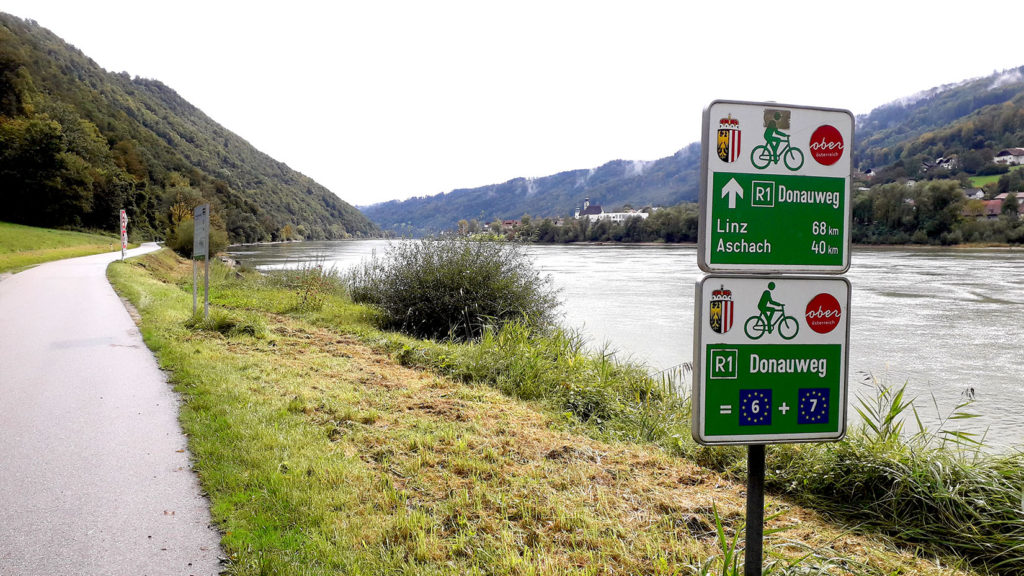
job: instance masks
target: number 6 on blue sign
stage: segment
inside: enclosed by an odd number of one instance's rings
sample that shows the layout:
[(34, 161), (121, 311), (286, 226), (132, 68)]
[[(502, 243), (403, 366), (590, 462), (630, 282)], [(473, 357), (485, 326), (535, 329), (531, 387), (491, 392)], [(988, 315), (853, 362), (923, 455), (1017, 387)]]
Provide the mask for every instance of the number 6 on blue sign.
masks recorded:
[(740, 407), (739, 424), (741, 426), (771, 425), (772, 417), (772, 389), (741, 389), (739, 392), (739, 403)]

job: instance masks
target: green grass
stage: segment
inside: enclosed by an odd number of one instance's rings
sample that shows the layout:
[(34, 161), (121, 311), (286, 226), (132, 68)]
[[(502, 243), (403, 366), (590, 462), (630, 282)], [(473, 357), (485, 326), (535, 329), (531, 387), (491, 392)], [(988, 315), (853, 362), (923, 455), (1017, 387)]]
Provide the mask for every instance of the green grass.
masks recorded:
[[(998, 574), (1024, 574), (1024, 454), (988, 455), (978, 439), (948, 425), (973, 417), (969, 402), (957, 407), (934, 432), (923, 428), (913, 400), (905, 397), (905, 388), (875, 382), (877, 394), (861, 399), (855, 407), (862, 419), (843, 442), (769, 447), (767, 484), (775, 491), (848, 521), (930, 550), (944, 550)], [(570, 415), (580, 431), (598, 439), (657, 444), (670, 453), (696, 461), (741, 481), (745, 476), (743, 449), (697, 447), (689, 437), (689, 405), (674, 395), (665, 393), (675, 382), (657, 382), (635, 366), (616, 364), (603, 355), (587, 355), (578, 339), (559, 331), (544, 338), (532, 338), (521, 327), (511, 326), (496, 334), (487, 332), (478, 346), (425, 343), (402, 347), (395, 356), (405, 364), (427, 368), (467, 382), (488, 383), (511, 395), (529, 399), (540, 398)], [(903, 427), (907, 419), (921, 431), (911, 434)]]
[[(865, 423), (843, 443), (779, 447), (768, 464), (774, 471), (769, 484), (777, 491), (790, 493), (800, 501), (861, 522), (867, 526), (907, 542), (917, 542), (933, 548), (945, 547), (996, 574), (1024, 574), (1024, 454), (986, 455), (978, 437), (952, 429), (950, 424), (977, 416), (970, 411), (970, 401), (965, 401), (943, 417), (941, 424), (932, 432), (923, 427), (912, 399), (905, 398), (906, 384), (896, 386), (873, 381), (878, 390), (874, 396), (859, 399), (857, 409)], [(903, 429), (907, 419), (916, 425), (917, 433)]]
[(120, 248), (120, 239), (112, 234), (90, 233), (39, 228), (10, 223), (0, 222), (0, 272), (17, 271), (27, 267), (49, 261), (108, 252)]
[[(211, 273), (211, 320), (191, 317), (191, 267), (166, 250), (108, 268), (110, 280), (140, 311), (142, 333), (184, 400), (180, 418), (228, 558), (228, 574), (733, 574), (733, 561), (741, 556), (744, 485), (681, 456), (690, 451), (706, 461), (730, 461), (731, 456), (699, 451), (676, 433), (685, 423), (684, 406), (667, 394), (668, 384), (647, 378), (641, 370), (582, 352), (579, 338), (563, 332), (540, 338), (515, 325), (485, 336), (482, 343), (460, 345), (425, 342), (376, 329), (374, 311), (351, 303), (335, 281), (309, 280), (310, 271), (269, 276), (231, 270), (214, 263)], [(883, 538), (854, 533), (849, 525), (829, 523), (811, 511), (769, 495), (765, 574), (975, 574), (947, 557), (901, 548)]]
[[(994, 174), (996, 175), (976, 176), (970, 178), (970, 185), (976, 188), (980, 188), (988, 184), (997, 182), (1005, 174)], [(1010, 171), (1018, 170), (1024, 167), (1020, 165), (1010, 166)]]

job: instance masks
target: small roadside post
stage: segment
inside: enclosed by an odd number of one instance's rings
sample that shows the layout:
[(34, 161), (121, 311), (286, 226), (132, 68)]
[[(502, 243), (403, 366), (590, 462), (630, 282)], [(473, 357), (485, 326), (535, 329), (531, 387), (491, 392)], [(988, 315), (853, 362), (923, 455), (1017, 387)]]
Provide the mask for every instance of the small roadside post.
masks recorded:
[(198, 289), (197, 264), (196, 260), (201, 258), (204, 263), (204, 319), (208, 319), (209, 311), (209, 256), (208, 252), (209, 238), (209, 204), (201, 204), (194, 209), (193, 220), (194, 225), (192, 258), (193, 262), (193, 315), (197, 314), (197, 293)]
[(850, 266), (853, 115), (846, 110), (756, 102), (715, 100), (703, 112), (698, 264), (706, 274), (695, 286), (692, 436), (701, 445), (747, 445), (748, 467), (744, 576), (762, 575), (764, 508), (765, 446), (772, 443), (840, 441), (846, 434), (850, 296), (851, 285), (843, 275)]
[(120, 209), (120, 218), (121, 250), (121, 260), (124, 261), (128, 243), (127, 238), (127, 226), (128, 220), (125, 209)]

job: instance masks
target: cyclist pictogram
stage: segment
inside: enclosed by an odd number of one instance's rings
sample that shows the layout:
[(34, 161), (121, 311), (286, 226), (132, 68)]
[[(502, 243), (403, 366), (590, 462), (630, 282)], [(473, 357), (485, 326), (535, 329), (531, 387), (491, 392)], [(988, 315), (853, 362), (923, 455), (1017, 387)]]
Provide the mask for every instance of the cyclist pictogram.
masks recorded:
[(780, 128), (789, 128), (788, 117), (783, 115), (783, 111), (777, 110), (767, 110), (764, 135), (766, 144), (755, 146), (751, 153), (751, 162), (757, 169), (764, 169), (773, 164), (777, 164), (781, 160), (790, 171), (798, 171), (804, 163), (804, 155), (802, 150), (791, 145), (789, 135), (783, 132)]
[(796, 318), (785, 315), (785, 306), (772, 298), (771, 290), (775, 290), (775, 282), (769, 282), (767, 289), (763, 292), (757, 306), (760, 313), (748, 318), (744, 325), (744, 331), (748, 337), (755, 340), (767, 333), (771, 334), (777, 329), (780, 336), (786, 340), (794, 339), (799, 330), (799, 324)]

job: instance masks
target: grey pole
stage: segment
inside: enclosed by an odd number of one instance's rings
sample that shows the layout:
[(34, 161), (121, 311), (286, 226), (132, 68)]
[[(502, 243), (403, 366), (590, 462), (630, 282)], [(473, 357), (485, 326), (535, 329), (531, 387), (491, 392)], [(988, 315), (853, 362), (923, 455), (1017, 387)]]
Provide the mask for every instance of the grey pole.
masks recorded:
[[(209, 256), (207, 255), (204, 259), (204, 269), (205, 275), (204, 284), (204, 319), (208, 319), (209, 313)], [(763, 460), (762, 462), (762, 469), (763, 467)]]

